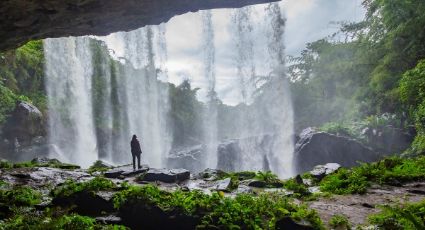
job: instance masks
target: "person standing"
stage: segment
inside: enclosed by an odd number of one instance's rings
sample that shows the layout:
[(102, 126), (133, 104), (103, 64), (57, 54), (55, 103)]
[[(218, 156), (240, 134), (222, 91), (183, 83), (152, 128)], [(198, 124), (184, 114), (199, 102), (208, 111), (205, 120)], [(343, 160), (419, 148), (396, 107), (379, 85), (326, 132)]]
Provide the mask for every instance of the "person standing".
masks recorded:
[(133, 168), (135, 171), (136, 167), (136, 159), (137, 157), (138, 169), (140, 169), (141, 168), (140, 163), (140, 159), (142, 151), (141, 152), (141, 147), (136, 135), (133, 135), (132, 139), (130, 143), (131, 147), (131, 150), (133, 162)]

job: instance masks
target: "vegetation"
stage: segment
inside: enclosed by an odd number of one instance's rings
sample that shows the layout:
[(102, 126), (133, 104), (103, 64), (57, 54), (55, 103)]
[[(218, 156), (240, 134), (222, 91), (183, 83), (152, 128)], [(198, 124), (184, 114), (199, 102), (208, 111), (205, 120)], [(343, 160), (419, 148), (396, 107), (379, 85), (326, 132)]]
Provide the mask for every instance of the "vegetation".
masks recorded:
[(111, 180), (101, 177), (97, 177), (93, 179), (85, 182), (76, 182), (72, 180), (67, 180), (65, 183), (51, 191), (51, 195), (54, 197), (69, 197), (76, 193), (83, 191), (90, 192), (96, 192), (102, 190), (111, 190), (116, 188), (116, 186)]
[(320, 183), (320, 187), (321, 191), (337, 194), (350, 194), (357, 193), (362, 194), (366, 192), (371, 183), (397, 185), (404, 182), (423, 180), (425, 179), (425, 156), (420, 156), (422, 157), (410, 158), (392, 157), (384, 159), (378, 162), (366, 164), (350, 169), (339, 169), (336, 173), (326, 176)]
[(213, 226), (229, 228), (236, 227), (244, 229), (273, 228), (277, 221), (286, 216), (299, 220), (309, 221), (314, 227), (318, 229), (322, 228), (322, 223), (320, 219), (314, 211), (308, 210), (306, 206), (298, 206), (293, 204), (286, 198), (276, 194), (259, 195), (257, 198), (251, 195), (237, 195), (235, 199), (223, 197), (218, 193), (207, 195), (199, 191), (194, 191), (188, 192), (178, 191), (171, 193), (162, 191), (157, 187), (149, 185), (143, 187), (137, 186), (129, 186), (114, 195), (114, 204), (115, 208), (119, 209), (124, 206), (134, 204), (153, 205), (158, 207), (165, 211), (171, 212), (176, 210), (187, 215), (201, 214), (201, 224), (198, 228), (209, 228)]
[(408, 230), (425, 229), (424, 218), (425, 220), (425, 200), (418, 203), (409, 203), (402, 205), (388, 205), (382, 206), (382, 212), (378, 214), (371, 215), (369, 218), (369, 223), (376, 225), (380, 229), (386, 230), (393, 229), (403, 229)]
[(80, 166), (61, 162), (56, 159), (49, 159), (48, 161), (44, 162), (39, 162), (36, 160), (23, 162), (13, 163), (10, 162), (5, 160), (1, 160), (0, 163), (0, 168), (2, 169), (17, 168), (23, 168), (44, 167), (56, 168), (65, 169), (78, 169), (81, 167)]
[(7, 204), (17, 206), (32, 206), (40, 203), (41, 201), (41, 193), (29, 187), (25, 186), (17, 186), (11, 188), (7, 190), (0, 190), (0, 203), (5, 204)]
[(0, 222), (0, 229), (4, 230), (11, 229), (23, 229), (46, 230), (124, 230), (129, 229), (123, 226), (117, 225), (101, 225), (96, 223), (94, 219), (86, 216), (82, 216), (75, 214), (65, 215), (58, 217), (53, 217), (49, 215), (35, 215), (32, 213), (21, 213), (16, 215), (11, 218), (4, 220)]
[(335, 229), (347, 229), (347, 230), (351, 229), (351, 227), (350, 222), (349, 222), (347, 217), (343, 215), (335, 215), (330, 219), (329, 223), (330, 227), (331, 227)]

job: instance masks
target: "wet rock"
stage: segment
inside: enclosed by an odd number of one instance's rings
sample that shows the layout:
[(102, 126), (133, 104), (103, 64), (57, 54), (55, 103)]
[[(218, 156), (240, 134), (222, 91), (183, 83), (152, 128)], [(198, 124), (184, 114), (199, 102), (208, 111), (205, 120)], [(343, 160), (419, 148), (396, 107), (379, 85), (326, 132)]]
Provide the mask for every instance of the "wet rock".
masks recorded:
[(37, 1), (29, 0), (20, 0), (18, 1), (11, 1), (0, 5), (0, 32), (0, 42), (0, 51), (16, 48), (30, 40), (35, 40), (45, 38), (72, 36), (93, 35), (107, 35), (113, 32), (134, 30), (149, 25), (157, 25), (170, 20), (173, 16), (195, 11), (218, 8), (237, 8), (252, 4), (271, 2), (271, 0), (205, 0), (201, 1), (185, 0), (174, 1), (162, 0), (120, 0), (122, 1), (108, 0), (65, 1), (50, 0)]
[(208, 168), (198, 174), (195, 178), (200, 179), (206, 180), (207, 181), (212, 180), (210, 181), (216, 180), (226, 174), (224, 171), (216, 169), (210, 169)]
[(248, 186), (241, 184), (240, 184), (237, 189), (232, 193), (237, 194), (242, 194), (251, 193), (253, 192), (252, 188), (251, 188)]
[(367, 127), (363, 129), (361, 134), (366, 138), (368, 145), (369, 145), (378, 152), (383, 152), (381, 153), (389, 154), (400, 153), (409, 148), (413, 140), (415, 135), (398, 128), (388, 125), (387, 126), (373, 127)]
[(231, 182), (231, 178), (224, 178), (226, 179), (216, 181), (215, 183), (214, 190), (221, 191), (228, 191), (230, 187)]
[(313, 230), (315, 229), (311, 226), (307, 224), (295, 222), (292, 218), (288, 217), (284, 217), (276, 222), (276, 229), (279, 230), (289, 229), (294, 230)]
[(139, 169), (134, 170), (132, 167), (133, 166), (123, 166), (115, 168), (112, 169), (104, 173), (104, 176), (108, 178), (116, 178), (123, 179), (127, 177), (136, 176), (144, 173), (148, 171), (149, 169), (147, 165), (141, 165), (143, 166)]
[(342, 166), (336, 163), (328, 163), (324, 165), (318, 165), (314, 167), (312, 171), (310, 171), (311, 176), (319, 180), (321, 180), (327, 175), (331, 174), (335, 172)]
[(95, 218), (96, 222), (100, 224), (111, 225), (118, 225), (122, 224), (122, 219), (120, 217), (112, 215), (108, 215), (110, 216), (97, 217)]
[(167, 183), (176, 183), (184, 181), (189, 179), (190, 177), (190, 173), (188, 170), (184, 169), (150, 169), (144, 176), (142, 179), (144, 181), (159, 181)]
[(351, 167), (357, 165), (359, 161), (362, 162), (369, 162), (379, 160), (380, 155), (375, 152), (371, 149), (365, 146), (356, 140), (323, 132), (318, 132), (311, 128), (305, 130), (300, 134), (300, 138), (295, 147), (294, 162), (297, 173), (302, 173), (307, 171), (317, 165), (325, 164), (329, 162), (335, 162), (345, 167)]
[(167, 158), (167, 166), (170, 168), (183, 168), (188, 170), (192, 172), (197, 172), (201, 171), (203, 166), (203, 162), (202, 160), (205, 154), (205, 146), (203, 145), (195, 145), (195, 146), (179, 148), (177, 149), (172, 149), (169, 154)]
[(304, 183), (302, 178), (299, 174), (294, 178), (296, 183), (299, 184), (303, 184)]
[(36, 164), (61, 164), (61, 162), (59, 160), (55, 159), (51, 159), (44, 157), (37, 157), (32, 160), (31, 159), (31, 163)]
[(52, 201), (53, 204), (57, 206), (68, 207), (72, 206), (74, 211), (82, 215), (97, 216), (103, 213), (109, 213), (114, 211), (113, 203), (111, 197), (112, 199), (113, 192), (111, 195), (105, 194), (106, 192), (99, 193), (95, 193), (87, 191), (82, 191), (72, 194), (71, 196), (63, 197), (55, 197)]
[(267, 186), (267, 183), (264, 181), (254, 180), (250, 182), (249, 182), (248, 186), (259, 188), (263, 188)]
[(44, 125), (44, 119), (42, 114), (38, 108), (26, 102), (18, 101), (12, 114), (7, 120), (3, 128), (3, 134), (8, 140), (13, 141), (18, 140), (19, 144), (27, 145), (31, 144), (31, 140), (36, 137), (45, 134)]

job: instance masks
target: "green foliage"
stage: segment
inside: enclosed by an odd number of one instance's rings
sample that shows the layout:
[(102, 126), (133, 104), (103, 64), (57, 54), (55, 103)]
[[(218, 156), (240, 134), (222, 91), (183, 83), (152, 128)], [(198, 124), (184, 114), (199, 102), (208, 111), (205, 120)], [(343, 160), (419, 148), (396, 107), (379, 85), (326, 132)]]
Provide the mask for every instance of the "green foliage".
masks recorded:
[(425, 200), (418, 203), (410, 203), (402, 205), (397, 205), (393, 206), (387, 205), (382, 206), (382, 212), (378, 214), (371, 215), (369, 218), (369, 223), (376, 225), (380, 229), (386, 230), (395, 229), (415, 230), (418, 229), (425, 229), (424, 218), (425, 220)]
[(50, 159), (48, 162), (44, 163), (39, 163), (35, 161), (30, 161), (14, 163), (11, 167), (14, 168), (24, 168), (43, 167), (57, 168), (64, 169), (78, 169), (81, 167), (80, 166), (61, 162), (56, 159)]
[(105, 172), (109, 170), (111, 168), (109, 167), (104, 165), (104, 164), (101, 160), (97, 160), (93, 165), (89, 167), (88, 171), (89, 173), (100, 172)]
[(343, 215), (335, 215), (330, 219), (329, 224), (330, 226), (335, 229), (347, 229), (347, 230), (351, 229), (351, 226), (349, 221), (347, 217)]
[(299, 198), (304, 198), (312, 193), (309, 192), (309, 191), (307, 186), (302, 183), (297, 183), (295, 179), (293, 178), (292, 178), (285, 181), (284, 180), (283, 187), (286, 189), (290, 190), (294, 192), (294, 197)]
[(6, 160), (2, 159), (1, 161), (0, 159), (0, 167), (1, 169), (5, 169), (12, 168), (13, 167), (13, 163), (10, 162)]
[(321, 191), (337, 194), (348, 194), (357, 193), (361, 194), (366, 192), (371, 183), (388, 184), (396, 184), (413, 181), (421, 180), (425, 180), (425, 157), (421, 156), (422, 157), (410, 158), (390, 157), (374, 163), (364, 164), (350, 169), (339, 169), (336, 173), (326, 176), (320, 183), (320, 187)]
[(0, 190), (0, 202), (4, 204), (14, 205), (19, 206), (32, 206), (40, 203), (41, 201), (41, 193), (29, 187), (25, 186), (16, 186), (18, 187), (14, 187), (9, 190)]
[(71, 196), (76, 193), (83, 191), (90, 192), (96, 192), (102, 190), (109, 190), (116, 189), (116, 185), (110, 180), (102, 177), (95, 177), (94, 179), (84, 182), (76, 182), (72, 180), (68, 180), (63, 184), (57, 187), (51, 191), (51, 195), (54, 197), (67, 197)]
[(271, 171), (267, 171), (263, 172), (264, 171), (258, 171), (255, 177), (257, 179), (265, 182), (270, 184), (271, 183), (280, 182), (280, 181), (277, 176), (278, 175), (273, 174)]
[(355, 136), (355, 132), (352, 127), (342, 123), (333, 122), (329, 122), (324, 124), (319, 128), (319, 130), (337, 135), (345, 136), (352, 137), (350, 136)]
[(42, 41), (32, 41), (17, 49), (9, 51), (4, 53), (0, 53), (0, 125), (4, 122), (6, 117), (13, 109), (17, 100), (27, 101), (35, 105), (43, 112), (47, 109), (46, 98), (44, 91), (44, 57)]
[(104, 225), (96, 224), (96, 220), (90, 217), (82, 216), (75, 214), (65, 215), (55, 218), (48, 215), (37, 215), (26, 213), (18, 214), (8, 219), (2, 221), (4, 222), (0, 222), (0, 229), (3, 230), (21, 229), (42, 230), (126, 230), (127, 228), (123, 226), (117, 225)]
[(114, 195), (114, 206), (118, 209), (123, 206), (134, 204), (139, 205), (154, 205), (166, 211), (170, 211), (177, 210), (188, 215), (201, 215), (201, 225), (197, 228), (208, 228), (213, 226), (227, 228), (255, 229), (266, 228), (273, 229), (276, 222), (287, 215), (297, 220), (304, 220), (310, 222), (314, 227), (318, 229), (322, 228), (322, 222), (315, 211), (308, 210), (306, 206), (298, 206), (289, 202), (288, 198), (274, 194), (263, 194), (257, 197), (250, 195), (237, 195), (236, 198), (227, 198), (220, 196), (217, 192), (211, 195), (207, 195), (199, 191), (192, 191), (188, 192), (178, 191), (170, 193), (163, 191), (153, 185), (141, 186), (129, 186)]

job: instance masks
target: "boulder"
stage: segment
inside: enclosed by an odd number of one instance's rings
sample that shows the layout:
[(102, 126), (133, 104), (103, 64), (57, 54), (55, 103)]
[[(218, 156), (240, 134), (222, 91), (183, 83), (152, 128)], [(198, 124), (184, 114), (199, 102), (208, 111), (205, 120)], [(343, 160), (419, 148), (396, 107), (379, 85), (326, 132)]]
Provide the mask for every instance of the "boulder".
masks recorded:
[(415, 136), (410, 133), (398, 128), (388, 125), (389, 126), (384, 126), (376, 128), (368, 127), (364, 128), (361, 133), (367, 140), (367, 144), (377, 151), (382, 153), (389, 154), (400, 153), (409, 148)]
[(328, 163), (329, 162), (335, 162), (345, 167), (351, 167), (356, 165), (360, 162), (371, 162), (379, 159), (380, 155), (356, 140), (350, 138), (331, 134), (324, 132), (318, 132), (311, 128), (307, 128), (300, 135), (300, 139), (295, 146), (294, 163), (297, 173), (302, 173), (312, 169), (314, 166)]
[(249, 182), (248, 186), (260, 188), (263, 188), (267, 186), (267, 183), (264, 181), (254, 180), (250, 182)]
[(215, 183), (214, 190), (221, 191), (228, 191), (230, 188), (231, 182), (231, 178), (224, 178), (226, 179), (216, 181)]
[(289, 217), (285, 217), (277, 221), (275, 226), (276, 230), (290, 229), (293, 230), (314, 230), (314, 228), (306, 223), (302, 223), (296, 222), (291, 218)]
[(44, 135), (45, 134), (44, 125), (44, 119), (42, 114), (38, 108), (26, 102), (19, 101), (11, 115), (7, 120), (3, 128), (3, 133), (4, 137), (11, 141), (17, 140), (20, 145), (30, 145), (33, 138)]
[(201, 172), (197, 175), (196, 176), (197, 179), (203, 179), (201, 180), (211, 181), (216, 180), (222, 176), (226, 174), (224, 171), (216, 169), (210, 169), (208, 168)]
[(52, 201), (53, 204), (58, 206), (67, 207), (72, 206), (74, 211), (82, 215), (96, 216), (105, 213), (109, 213), (114, 211), (113, 203), (112, 199), (113, 195), (113, 192), (100, 192), (96, 193), (83, 191), (72, 194), (71, 196), (63, 197), (55, 197)]
[(312, 171), (310, 171), (310, 174), (315, 178), (319, 180), (321, 180), (327, 175), (331, 174), (335, 172), (342, 166), (336, 163), (328, 163), (324, 165), (318, 165), (314, 167)]
[(104, 173), (104, 176), (108, 178), (123, 178), (127, 177), (136, 176), (145, 173), (149, 170), (149, 167), (146, 165), (141, 165), (143, 166), (139, 169), (134, 170), (131, 165), (126, 165), (128, 166), (123, 166), (111, 169)]
[(167, 158), (167, 167), (170, 168), (183, 168), (188, 170), (192, 172), (199, 172), (203, 169), (204, 165), (203, 164), (203, 160), (202, 160), (205, 154), (205, 146), (203, 145), (194, 145), (196, 146), (185, 147), (174, 149), (171, 150)]
[(144, 177), (140, 179), (143, 181), (159, 181), (167, 183), (178, 183), (189, 179), (190, 177), (190, 173), (188, 170), (184, 169), (150, 169), (144, 176)]

